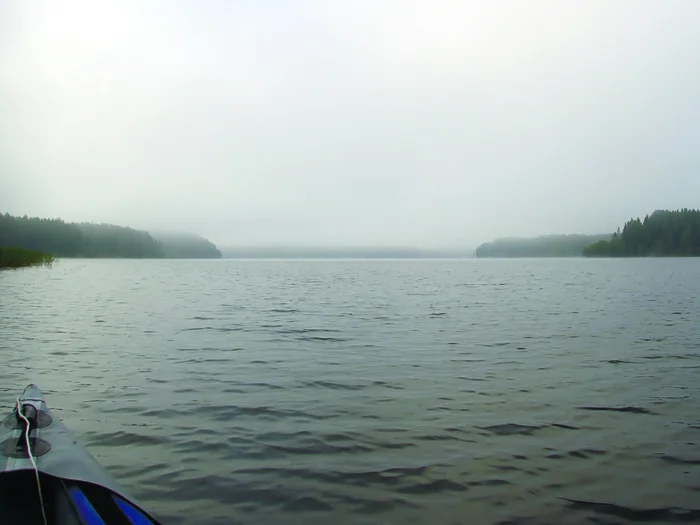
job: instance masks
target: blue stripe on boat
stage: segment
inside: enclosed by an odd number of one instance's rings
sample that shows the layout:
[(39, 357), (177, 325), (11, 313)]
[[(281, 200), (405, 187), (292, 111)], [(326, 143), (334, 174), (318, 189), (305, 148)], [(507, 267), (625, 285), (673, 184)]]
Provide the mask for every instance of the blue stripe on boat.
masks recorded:
[(106, 525), (80, 488), (76, 486), (72, 486), (68, 490), (70, 496), (77, 510), (80, 517), (85, 524), (86, 525)]
[(142, 512), (127, 502), (118, 497), (112, 496), (116, 503), (122, 511), (126, 515), (133, 525), (153, 525), (151, 520), (145, 516)]

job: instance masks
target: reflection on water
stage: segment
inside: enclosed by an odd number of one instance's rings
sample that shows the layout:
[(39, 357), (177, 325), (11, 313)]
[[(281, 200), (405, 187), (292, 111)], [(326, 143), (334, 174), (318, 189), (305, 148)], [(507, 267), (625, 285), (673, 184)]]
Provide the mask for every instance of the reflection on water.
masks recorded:
[(453, 524), (460, 523), (659, 523), (700, 521), (700, 415), (698, 403), (700, 356), (700, 267), (695, 260), (387, 261), (62, 261), (53, 267), (0, 274), (0, 400), (6, 408), (28, 382), (38, 382), (56, 413), (118, 480), (167, 523), (378, 523)]

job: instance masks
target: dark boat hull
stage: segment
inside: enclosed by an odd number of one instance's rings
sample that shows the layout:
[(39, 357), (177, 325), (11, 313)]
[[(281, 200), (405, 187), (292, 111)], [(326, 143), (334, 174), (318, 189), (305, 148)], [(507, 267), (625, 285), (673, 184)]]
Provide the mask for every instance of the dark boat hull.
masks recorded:
[[(159, 523), (137, 504), (106, 472), (88, 452), (72, 436), (61, 422), (52, 416), (38, 387), (30, 384), (19, 399), (25, 414), (29, 414), (32, 424), (30, 428), (30, 444), (38, 469), (44, 509), (49, 524), (62, 525), (151, 525)], [(0, 445), (0, 523), (11, 525), (18, 524), (40, 524), (44, 523), (34, 467), (26, 452), (24, 432), (26, 427), (14, 409), (2, 422)]]

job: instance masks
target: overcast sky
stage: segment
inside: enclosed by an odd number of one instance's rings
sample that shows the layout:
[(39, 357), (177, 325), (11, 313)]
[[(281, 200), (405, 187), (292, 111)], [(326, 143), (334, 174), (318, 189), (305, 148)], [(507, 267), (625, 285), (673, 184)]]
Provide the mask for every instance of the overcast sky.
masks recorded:
[(471, 246), (498, 236), (611, 231), (629, 218), (660, 208), (700, 207), (700, 1), (654, 0), (358, 0), (209, 0), (22, 1), (0, 0), (0, 211), (197, 232), (220, 244), (284, 244)]

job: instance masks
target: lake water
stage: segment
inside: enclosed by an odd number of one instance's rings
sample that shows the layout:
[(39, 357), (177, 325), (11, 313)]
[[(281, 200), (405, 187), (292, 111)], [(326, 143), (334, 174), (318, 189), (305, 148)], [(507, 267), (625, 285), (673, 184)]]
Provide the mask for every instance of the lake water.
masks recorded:
[(551, 260), (375, 261), (170, 261), (61, 260), (54, 268), (0, 272), (0, 403), (9, 412), (15, 396), (31, 381), (41, 385), (50, 406), (87, 448), (142, 503), (167, 524), (539, 524), (700, 522), (700, 259), (599, 260)]

